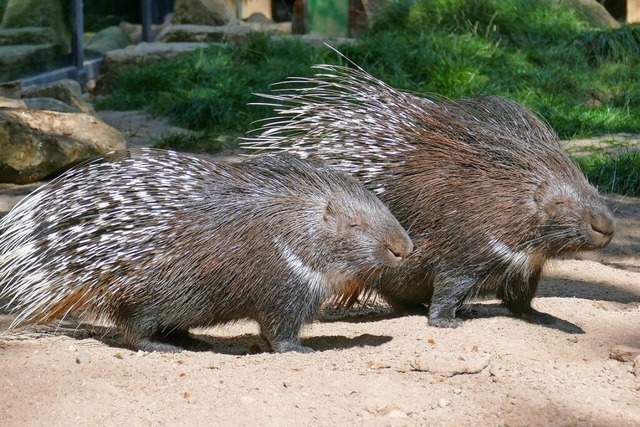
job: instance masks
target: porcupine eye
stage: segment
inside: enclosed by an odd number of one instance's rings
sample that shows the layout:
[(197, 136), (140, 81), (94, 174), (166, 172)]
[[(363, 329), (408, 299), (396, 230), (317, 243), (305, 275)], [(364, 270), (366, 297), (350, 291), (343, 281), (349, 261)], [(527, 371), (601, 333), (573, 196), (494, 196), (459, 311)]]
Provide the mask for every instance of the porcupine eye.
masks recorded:
[(349, 222), (349, 227), (353, 229), (359, 229), (364, 228), (364, 225), (362, 217), (358, 213), (351, 218), (350, 224)]

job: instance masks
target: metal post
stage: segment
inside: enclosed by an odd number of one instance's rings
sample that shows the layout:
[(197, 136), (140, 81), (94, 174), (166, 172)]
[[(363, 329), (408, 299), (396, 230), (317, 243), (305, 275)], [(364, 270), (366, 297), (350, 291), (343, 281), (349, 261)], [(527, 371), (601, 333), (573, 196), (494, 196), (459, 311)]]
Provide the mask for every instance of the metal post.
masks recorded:
[(83, 4), (83, 0), (72, 0), (72, 36), (71, 40), (72, 62), (76, 70), (76, 78), (83, 81), (85, 77), (84, 64), (83, 36), (84, 30)]
[(151, 42), (151, 35), (152, 13), (152, 0), (141, 0), (142, 16), (142, 40), (145, 42)]
[(236, 7), (236, 17), (238, 21), (242, 20), (243, 19), (244, 11), (244, 4), (243, 0), (237, 0), (235, 1)]

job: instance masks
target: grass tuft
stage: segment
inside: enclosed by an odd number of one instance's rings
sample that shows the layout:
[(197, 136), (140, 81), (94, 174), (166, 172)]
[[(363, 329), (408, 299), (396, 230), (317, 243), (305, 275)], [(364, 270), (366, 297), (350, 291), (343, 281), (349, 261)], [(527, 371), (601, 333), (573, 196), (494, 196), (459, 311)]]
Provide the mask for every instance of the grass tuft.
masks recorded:
[(590, 182), (604, 192), (609, 192), (636, 197), (640, 197), (640, 151), (631, 150), (615, 154), (594, 154), (589, 156), (576, 158), (575, 161)]

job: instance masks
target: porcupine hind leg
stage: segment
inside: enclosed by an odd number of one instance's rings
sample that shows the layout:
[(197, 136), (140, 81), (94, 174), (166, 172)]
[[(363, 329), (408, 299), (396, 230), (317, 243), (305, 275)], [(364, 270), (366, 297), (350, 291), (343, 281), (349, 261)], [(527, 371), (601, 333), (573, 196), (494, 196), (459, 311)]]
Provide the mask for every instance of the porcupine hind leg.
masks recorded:
[(503, 303), (512, 313), (515, 316), (532, 323), (543, 324), (549, 324), (554, 323), (555, 319), (551, 316), (535, 309), (530, 305), (535, 295), (537, 290), (540, 277), (540, 272), (536, 272), (525, 281), (509, 281), (498, 293), (498, 297), (502, 299)]
[(397, 299), (392, 296), (382, 293), (382, 295), (386, 302), (390, 305), (393, 310), (393, 312), (399, 315), (408, 315), (406, 316), (415, 315), (428, 315), (429, 311), (426, 306), (422, 303), (404, 301), (404, 300)]
[(207, 342), (192, 336), (188, 329), (170, 328), (166, 328), (166, 331), (161, 331), (159, 341), (166, 344), (170, 344), (183, 349), (191, 351), (200, 351), (212, 349), (212, 345)]
[(429, 308), (429, 313), (428, 318), (430, 326), (446, 328), (455, 328), (462, 324), (460, 320), (455, 318), (457, 310), (466, 302), (473, 291), (473, 289), (477, 282), (473, 276), (467, 275), (462, 275), (448, 276), (441, 273), (436, 278), (434, 282), (434, 293)]
[(188, 330), (167, 327), (151, 335), (143, 336), (138, 339), (137, 349), (149, 352), (179, 352), (184, 350), (195, 351), (211, 350), (211, 344), (193, 337)]
[(126, 341), (133, 348), (137, 350), (149, 352), (168, 352), (173, 353), (183, 351), (182, 345), (176, 345), (183, 339), (185, 335), (188, 335), (188, 331), (171, 331), (170, 333), (168, 328), (163, 328), (157, 327), (149, 328), (139, 327), (142, 325), (136, 325), (129, 324), (125, 328), (121, 328)]
[(170, 328), (165, 325), (161, 325), (157, 317), (151, 314), (146, 313), (142, 307), (134, 306), (133, 308), (121, 301), (118, 305), (115, 311), (115, 322), (124, 339), (131, 348), (142, 351), (151, 352), (178, 352), (183, 349), (174, 344), (176, 335), (181, 335), (188, 334), (189, 331)]

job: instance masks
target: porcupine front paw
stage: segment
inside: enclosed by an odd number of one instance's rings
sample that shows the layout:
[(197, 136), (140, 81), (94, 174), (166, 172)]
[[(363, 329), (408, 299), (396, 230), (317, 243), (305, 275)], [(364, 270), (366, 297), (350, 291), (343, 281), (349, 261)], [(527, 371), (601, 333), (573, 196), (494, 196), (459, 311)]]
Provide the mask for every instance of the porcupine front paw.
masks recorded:
[(300, 344), (292, 342), (281, 342), (273, 345), (273, 350), (277, 353), (291, 352), (306, 353), (312, 353), (315, 351), (309, 347), (304, 346)]
[(429, 326), (444, 328), (456, 328), (462, 324), (461, 320), (455, 318), (437, 317), (432, 317), (430, 316), (428, 320)]
[(443, 328), (456, 328), (462, 324), (462, 321), (456, 318), (456, 313), (458, 305), (454, 303), (438, 301), (432, 301), (429, 307), (428, 323), (431, 326)]
[(181, 352), (182, 348), (166, 343), (159, 341), (154, 340), (147, 338), (139, 340), (137, 346), (133, 346), (139, 351), (152, 352), (159, 352), (174, 353)]

